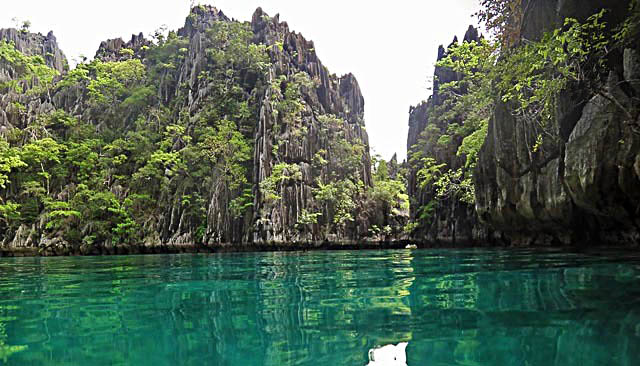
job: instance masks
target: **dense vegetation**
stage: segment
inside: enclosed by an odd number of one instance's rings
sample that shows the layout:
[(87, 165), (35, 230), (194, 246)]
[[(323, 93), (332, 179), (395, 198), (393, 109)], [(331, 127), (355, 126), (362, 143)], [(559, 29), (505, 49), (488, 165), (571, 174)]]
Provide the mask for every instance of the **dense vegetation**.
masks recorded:
[(506, 104), (529, 136), (524, 136), (524, 141), (532, 141), (527, 148), (532, 161), (547, 161), (558, 157), (566, 137), (557, 122), (558, 97), (574, 89), (586, 90), (588, 95), (599, 95), (612, 102), (622, 110), (630, 123), (636, 120), (637, 112), (617, 101), (617, 97), (608, 90), (607, 80), (610, 70), (608, 60), (612, 57), (622, 58), (622, 52), (638, 34), (638, 1), (631, 1), (628, 18), (619, 26), (612, 26), (607, 23), (608, 10), (604, 9), (582, 22), (568, 17), (562, 26), (545, 33), (540, 40), (530, 40), (522, 37), (523, 19), (530, 2), (519, 0), (499, 1), (481, 1), (482, 9), (477, 15), (493, 37), (451, 44), (436, 65), (440, 73), (448, 75), (451, 80), (439, 80), (436, 72), (438, 100), (430, 106), (429, 119), (417, 143), (410, 150), (409, 163), (416, 171), (417, 185), (430, 198), (420, 207), (416, 207), (416, 221), (413, 226), (428, 225), (435, 212), (453, 200), (472, 207), (475, 202), (474, 174), (479, 154), (486, 137), (490, 119), (494, 118), (497, 103)]
[[(363, 122), (341, 98), (336, 76), (328, 82), (326, 67), (305, 68), (318, 63), (313, 46), (261, 12), (248, 24), (221, 18), (208, 7), (196, 7), (189, 16), (185, 28), (177, 32), (157, 32), (153, 41), (143, 40), (115, 51), (101, 48), (95, 60), (79, 64), (68, 72), (49, 67), (45, 55), (25, 55), (10, 41), (0, 40), (0, 88), (5, 122), (0, 132), (0, 230), (5, 242), (37, 247), (54, 243), (85, 248), (106, 244), (220, 243), (262, 241), (311, 241), (357, 239), (385, 240), (406, 237), (436, 223), (439, 212), (454, 216), (461, 210), (474, 210), (478, 160), (497, 107), (506, 105), (523, 129), (531, 167), (511, 174), (521, 176), (561, 154), (566, 137), (556, 121), (559, 96), (571, 90), (582, 89), (589, 96), (598, 95), (616, 105), (632, 125), (638, 111), (624, 104), (608, 89), (609, 61), (638, 36), (638, 2), (632, 0), (627, 18), (619, 26), (609, 26), (607, 9), (580, 21), (570, 18), (535, 41), (523, 37), (524, 18), (529, 2), (518, 0), (484, 1), (478, 16), (492, 36), (489, 40), (475, 36), (442, 50), (437, 66), (433, 101), (429, 105), (426, 126), (409, 152), (409, 167), (370, 156)], [(408, 222), (410, 193), (412, 202), (412, 222)], [(28, 35), (28, 25), (18, 32)]]
[[(42, 230), (57, 232), (68, 241), (90, 244), (112, 240), (119, 243), (134, 243), (141, 240), (157, 225), (158, 210), (179, 191), (180, 204), (188, 208), (197, 232), (202, 233), (204, 203), (202, 199), (213, 185), (202, 180), (214, 176), (218, 182), (235, 182), (227, 189), (239, 189), (246, 180), (246, 164), (251, 152), (246, 125), (253, 112), (249, 110), (249, 101), (237, 79), (242, 73), (258, 72), (266, 66), (267, 58), (263, 48), (249, 44), (247, 27), (222, 23), (210, 32), (210, 42), (215, 44), (221, 34), (228, 35), (231, 41), (224, 51), (210, 55), (211, 71), (202, 73), (201, 78), (211, 80), (219, 87), (210, 96), (211, 104), (196, 115), (190, 117), (180, 96), (169, 101), (158, 89), (173, 89), (177, 87), (171, 71), (185, 54), (187, 42), (173, 33), (147, 51), (145, 62), (133, 57), (133, 51), (123, 50), (124, 60), (115, 62), (94, 61), (79, 65), (49, 88), (64, 93), (76, 89), (85, 96), (87, 113), (79, 118), (60, 108), (38, 116), (24, 125), (6, 131), (2, 143), (5, 198), (2, 207), (5, 230), (16, 230), (21, 225), (43, 221)], [(13, 84), (33, 74), (32, 69), (47, 67), (28, 59), (6, 57), (2, 54), (4, 62), (26, 70), (18, 75)], [(26, 106), (15, 101), (10, 112), (20, 115), (26, 113)], [(19, 54), (11, 45), (5, 42), (3, 48)], [(24, 93), (39, 92), (28, 87)]]
[[(248, 240), (258, 195), (265, 213), (277, 204), (286, 188), (302, 179), (301, 162), (289, 160), (283, 152), (288, 139), (298, 139), (307, 135), (310, 128), (319, 128), (319, 138), (328, 144), (313, 155), (313, 199), (299, 215), (295, 227), (306, 239), (321, 240), (338, 233), (347, 238), (346, 227), (369, 208), (369, 214), (384, 210), (384, 217), (368, 218), (372, 225), (371, 237), (401, 232), (408, 207), (402, 175), (396, 171), (391, 178), (383, 161), (374, 165), (376, 179), (371, 185), (363, 183), (363, 157), (369, 147), (355, 137), (345, 135), (348, 122), (329, 113), (316, 116), (317, 125), (309, 125), (302, 118), (310, 101), (308, 91), (319, 87), (305, 71), (273, 76), (273, 55), (283, 52), (281, 43), (270, 45), (255, 43), (250, 23), (217, 21), (207, 24), (203, 42), (205, 65), (190, 84), (185, 80), (185, 64), (195, 55), (188, 35), (170, 32), (136, 49), (123, 48), (116, 54), (82, 63), (63, 75), (47, 66), (41, 56), (25, 56), (10, 42), (0, 41), (0, 64), (12, 77), (0, 84), (0, 93), (9, 95), (12, 101), (6, 109), (9, 120), (18, 122), (3, 128), (0, 141), (0, 230), (7, 241), (16, 236), (36, 247), (40, 238), (86, 247), (98, 244), (161, 244), (177, 232), (188, 234), (186, 239), (194, 244)], [(254, 138), (265, 93), (273, 110), (273, 165), (270, 175), (257, 182), (254, 177)], [(188, 20), (193, 25), (207, 9), (199, 6)], [(30, 104), (35, 100), (48, 106), (45, 111), (33, 111)], [(194, 102), (193, 87), (204, 90)], [(216, 201), (217, 211), (212, 213), (212, 201)]]

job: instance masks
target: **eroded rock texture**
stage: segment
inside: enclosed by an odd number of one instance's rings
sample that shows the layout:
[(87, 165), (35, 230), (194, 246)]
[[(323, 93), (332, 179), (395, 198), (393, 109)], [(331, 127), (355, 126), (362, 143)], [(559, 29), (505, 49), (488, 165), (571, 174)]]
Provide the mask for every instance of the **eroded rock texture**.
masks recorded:
[[(611, 53), (606, 61), (609, 72), (607, 84), (600, 94), (579, 84), (574, 84), (558, 98), (553, 129), (559, 137), (558, 141), (545, 140), (543, 147), (535, 151), (536, 136), (525, 122), (515, 117), (513, 106), (498, 101), (489, 125), (488, 136), (482, 149), (474, 176), (476, 195), (476, 207), (436, 199), (433, 191), (419, 189), (416, 173), (421, 164), (410, 164), (409, 191), (412, 202), (412, 219), (421, 225), (413, 234), (417, 240), (494, 242), (509, 245), (579, 245), (596, 244), (632, 245), (639, 243), (640, 183), (640, 153), (638, 112), (640, 101), (638, 46)], [(525, 14), (521, 35), (524, 39), (537, 40), (546, 32), (562, 26), (568, 16), (583, 21), (606, 7), (605, 20), (612, 28), (628, 16), (629, 2), (625, 0), (608, 1), (534, 0), (524, 2)], [(435, 73), (434, 94), (428, 101), (410, 109), (408, 147), (409, 155), (416, 150), (420, 137), (428, 141), (429, 134), (441, 135), (448, 124), (459, 121), (445, 121), (435, 126), (430, 125), (435, 108), (445, 102), (438, 91), (440, 84), (461, 78), (450, 70), (437, 67)], [(419, 146), (440, 161), (455, 169), (462, 163), (453, 150), (439, 149), (432, 142)], [(435, 202), (429, 215), (424, 215), (422, 210), (431, 202)], [(473, 39), (479, 35), (470, 29), (465, 38)], [(438, 60), (446, 55), (447, 49), (439, 47)], [(455, 148), (460, 142), (452, 141), (451, 146)]]
[(45, 36), (39, 33), (32, 33), (19, 30), (12, 28), (7, 29), (0, 29), (0, 40), (3, 40), (14, 43), (16, 49), (28, 56), (42, 56), (48, 66), (56, 70), (61, 73), (68, 70), (68, 65), (67, 60), (64, 54), (60, 49), (57, 43), (57, 40), (52, 31)]
[[(462, 202), (455, 198), (438, 198), (434, 187), (420, 188), (417, 172), (422, 166), (422, 162), (410, 160), (414, 153), (421, 151), (427, 156), (433, 157), (440, 163), (447, 163), (447, 169), (457, 170), (465, 165), (465, 158), (457, 155), (458, 146), (463, 142), (459, 139), (455, 139), (446, 146), (439, 145), (436, 137), (445, 134), (449, 125), (462, 122), (455, 120), (444, 120), (438, 117), (443, 112), (442, 107), (447, 97), (439, 92), (440, 85), (450, 82), (461, 80), (462, 76), (450, 69), (437, 66), (434, 75), (433, 95), (426, 101), (410, 109), (409, 130), (407, 145), (409, 159), (408, 191), (411, 201), (411, 219), (419, 225), (412, 235), (414, 239), (420, 241), (468, 244), (488, 238), (488, 232), (479, 222), (473, 206)], [(470, 26), (462, 42), (479, 41), (480, 37), (478, 30)], [(438, 51), (438, 61), (442, 59), (447, 55), (447, 50), (441, 45)], [(452, 45), (458, 43), (457, 36), (453, 41)]]
[(146, 39), (142, 33), (137, 35), (133, 35), (130, 41), (126, 42), (121, 38), (107, 40), (101, 43), (97, 52), (96, 53), (95, 58), (105, 61), (122, 61), (131, 58), (131, 55), (135, 55), (140, 58), (144, 58), (145, 52), (152, 44), (152, 42)]
[[(611, 71), (606, 91), (613, 99), (594, 94), (577, 84), (563, 94), (557, 104), (557, 117), (553, 122), (561, 141), (547, 144), (540, 152), (532, 153), (534, 138), (524, 123), (513, 116), (509, 105), (499, 103), (489, 126), (488, 136), (480, 156), (476, 175), (477, 212), (484, 223), (497, 231), (504, 241), (516, 245), (549, 244), (611, 244), (630, 245), (639, 241), (640, 177), (638, 167), (640, 149), (638, 116), (639, 96), (637, 84), (638, 62), (637, 47), (624, 50), (624, 54), (614, 53), (607, 60)], [(623, 0), (606, 1), (565, 1), (550, 0), (532, 2), (527, 13), (523, 36), (528, 39), (537, 39), (546, 31), (561, 25), (566, 16), (582, 20), (605, 7), (609, 9), (606, 20), (611, 24), (616, 24), (627, 15), (628, 2)]]
[[(318, 201), (313, 193), (319, 179), (353, 173), (342, 165), (338, 154), (334, 152), (335, 135), (358, 147), (356, 179), (365, 187), (372, 184), (368, 139), (364, 126), (364, 101), (356, 78), (350, 74), (340, 77), (330, 73), (317, 57), (313, 42), (288, 29), (288, 25), (258, 9), (247, 26), (253, 34), (253, 43), (267, 45), (271, 67), (264, 73), (239, 70), (238, 94), (247, 101), (247, 113), (254, 118), (238, 128), (253, 143), (253, 159), (246, 164), (249, 189), (230, 189), (217, 170), (200, 180), (171, 178), (170, 188), (152, 199), (159, 210), (141, 226), (142, 245), (149, 247), (165, 246), (177, 247), (197, 244), (286, 242), (291, 241), (355, 240), (367, 234), (371, 214), (363, 210), (340, 226), (333, 224), (334, 212)], [(152, 115), (145, 116), (146, 123), (157, 123), (161, 120), (184, 121), (187, 134), (205, 117), (220, 85), (203, 76), (211, 69), (211, 29), (221, 22), (234, 23), (221, 11), (208, 5), (193, 8), (183, 28), (174, 33), (183, 42), (166, 66), (154, 68), (158, 81), (152, 97), (160, 107), (150, 109)], [(127, 131), (134, 122), (134, 115), (121, 114), (116, 126), (103, 116), (114, 111), (99, 110), (89, 100), (87, 85), (80, 83), (71, 87), (57, 88), (47, 95), (8, 94), (0, 96), (0, 125), (4, 128), (24, 128), (39, 116), (60, 109), (81, 120), (94, 124), (97, 130)], [(59, 253), (72, 252), (80, 244), (66, 241), (61, 233), (44, 229), (44, 217), (37, 223), (6, 230), (3, 239), (4, 248), (35, 247)], [(14, 41), (17, 49), (25, 53), (42, 55), (50, 66), (62, 73), (67, 72), (66, 61), (52, 34), (45, 37), (9, 29), (0, 31), (0, 38)], [(140, 33), (127, 42), (117, 39), (102, 42), (96, 54), (96, 59), (106, 62), (137, 60), (150, 67), (149, 53), (154, 44)], [(301, 83), (298, 101), (302, 107), (294, 121), (278, 111), (288, 86), (299, 77), (308, 81)], [(274, 166), (285, 166), (298, 172), (294, 178), (277, 182), (273, 195), (280, 199), (264, 197), (263, 182), (273, 174)], [(184, 198), (198, 193), (206, 219), (194, 217), (193, 210), (184, 204)], [(111, 177), (103, 183), (119, 199), (125, 199), (131, 190)], [(252, 196), (253, 204), (240, 214), (232, 214), (232, 201), (244, 194)], [(113, 249), (118, 243), (107, 240), (91, 247), (81, 245), (80, 252), (93, 252), (97, 245)], [(320, 213), (317, 219), (298, 225), (304, 213)], [(62, 199), (78, 188), (70, 181), (60, 194)], [(171, 149), (176, 152), (185, 146), (177, 137)], [(27, 107), (25, 111), (13, 111), (14, 101)], [(319, 169), (313, 168), (314, 158), (321, 161)]]
[[(0, 29), (0, 40), (12, 43), (18, 51), (22, 52), (25, 56), (41, 56), (46, 65), (60, 73), (66, 72), (68, 68), (67, 60), (64, 54), (60, 49), (57, 43), (56, 38), (51, 31), (45, 36), (41, 34), (30, 33), (12, 28), (7, 29)], [(14, 126), (18, 120), (25, 122), (32, 120), (41, 113), (45, 113), (51, 110), (54, 106), (49, 101), (45, 101), (12, 92), (0, 95), (0, 126)], [(13, 66), (7, 63), (0, 61), (0, 82), (5, 82), (14, 79), (17, 73)], [(18, 102), (26, 107), (26, 113), (18, 111), (14, 102)], [(22, 82), (18, 87), (26, 89), (26, 82)]]
[[(274, 203), (266, 199), (256, 190), (254, 220), (256, 224), (253, 241), (299, 241), (329, 239), (334, 240), (355, 239), (367, 235), (368, 223), (366, 217), (359, 217), (345, 229), (326, 236), (319, 232), (321, 226), (329, 224), (331, 216), (327, 211), (310, 230), (301, 231), (295, 226), (303, 211), (313, 212), (318, 210), (318, 205), (313, 195), (313, 188), (317, 179), (330, 172), (341, 169), (331, 159), (331, 143), (321, 130), (327, 127), (317, 120), (319, 116), (334, 115), (342, 120), (339, 127), (347, 140), (363, 144), (364, 148), (361, 159), (360, 179), (367, 186), (371, 186), (371, 164), (367, 134), (364, 128), (364, 100), (355, 77), (350, 74), (340, 77), (330, 73), (317, 57), (313, 42), (307, 40), (301, 35), (290, 31), (287, 24), (279, 21), (278, 16), (270, 18), (259, 8), (253, 16), (251, 25), (256, 37), (256, 42), (272, 46), (281, 41), (282, 47), (272, 47), (270, 51), (273, 65), (269, 73), (269, 80), (273, 81), (279, 75), (292, 75), (303, 70), (315, 83), (315, 87), (303, 87), (301, 91), (304, 102), (301, 121), (294, 124), (282, 120), (282, 116), (274, 113), (274, 105), (277, 99), (272, 90), (267, 90), (261, 106), (257, 132), (255, 137), (254, 178), (256, 182), (261, 182), (272, 174), (273, 167), (278, 163), (295, 164), (303, 175), (280, 189), (282, 199)], [(319, 170), (313, 167), (313, 159), (322, 149), (329, 153), (328, 164)], [(301, 135), (295, 131), (307, 131)]]

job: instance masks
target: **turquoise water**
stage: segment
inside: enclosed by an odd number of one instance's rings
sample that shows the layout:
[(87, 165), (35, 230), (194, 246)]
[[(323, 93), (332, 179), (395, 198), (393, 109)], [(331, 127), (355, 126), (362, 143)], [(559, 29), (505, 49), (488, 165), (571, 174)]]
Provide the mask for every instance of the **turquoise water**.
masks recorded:
[(557, 252), (470, 250), (410, 250), (404, 251), (376, 251), (58, 258), (0, 258), (0, 365), (23, 365), (367, 365), (369, 349), (407, 341), (406, 356), (408, 366), (449, 365), (638, 365), (640, 361), (640, 257), (611, 252), (592, 255)]

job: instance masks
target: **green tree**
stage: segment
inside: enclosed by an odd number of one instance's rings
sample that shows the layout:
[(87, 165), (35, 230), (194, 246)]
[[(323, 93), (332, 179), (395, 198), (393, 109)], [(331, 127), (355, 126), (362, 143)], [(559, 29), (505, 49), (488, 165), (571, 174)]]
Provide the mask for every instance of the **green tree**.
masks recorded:
[(146, 75), (145, 68), (141, 61), (137, 59), (117, 62), (110, 62), (94, 61), (89, 66), (90, 71), (94, 74), (87, 87), (90, 99), (90, 101), (98, 106), (115, 109), (125, 97), (129, 95), (132, 87), (140, 83)]
[(246, 164), (252, 157), (252, 148), (248, 141), (238, 129), (234, 122), (226, 120), (221, 120), (214, 128), (206, 128), (202, 136), (199, 145), (203, 154), (219, 171), (222, 178), (229, 189), (234, 190), (247, 183), (247, 171)]
[(38, 55), (32, 56), (26, 56), (15, 48), (15, 44), (12, 41), (0, 40), (0, 64), (5, 66), (9, 72), (10, 80), (0, 83), (0, 90), (12, 90), (19, 93), (21, 92), (21, 82), (25, 82), (29, 87), (29, 94), (38, 94), (41, 92), (49, 92), (55, 77), (59, 75), (59, 72), (47, 66), (43, 57)]

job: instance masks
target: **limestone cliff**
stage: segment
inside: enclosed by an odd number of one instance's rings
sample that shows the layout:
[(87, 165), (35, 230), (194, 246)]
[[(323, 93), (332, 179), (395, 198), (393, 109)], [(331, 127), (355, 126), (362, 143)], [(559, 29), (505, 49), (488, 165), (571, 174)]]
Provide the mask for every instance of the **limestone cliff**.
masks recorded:
[(68, 70), (68, 63), (66, 57), (57, 44), (57, 40), (52, 31), (45, 36), (39, 33), (32, 33), (12, 28), (0, 29), (0, 40), (3, 40), (14, 43), (17, 50), (28, 56), (39, 56), (43, 57), (47, 65), (61, 73)]
[[(254, 220), (257, 224), (253, 241), (300, 241), (326, 239), (319, 231), (319, 226), (331, 224), (326, 220), (332, 216), (326, 211), (318, 223), (312, 224), (310, 230), (300, 230), (296, 226), (303, 211), (317, 211), (319, 207), (312, 193), (316, 180), (334, 170), (341, 175), (340, 169), (331, 158), (331, 142), (322, 130), (327, 128), (317, 119), (321, 116), (332, 115), (341, 118), (338, 128), (348, 141), (363, 144), (359, 176), (366, 186), (371, 186), (371, 166), (367, 133), (364, 129), (364, 100), (355, 77), (350, 74), (340, 77), (330, 73), (317, 57), (313, 42), (307, 40), (301, 35), (289, 30), (287, 23), (280, 22), (278, 16), (270, 18), (259, 8), (253, 16), (251, 25), (256, 37), (256, 42), (272, 46), (280, 42), (283, 47), (271, 47), (270, 54), (273, 61), (268, 80), (272, 81), (279, 75), (291, 75), (302, 71), (307, 74), (314, 83), (312, 87), (304, 87), (301, 91), (304, 102), (301, 118), (296, 124), (286, 123), (281, 116), (274, 112), (274, 106), (278, 98), (271, 89), (267, 90), (261, 105), (258, 127), (255, 139), (254, 180), (260, 182), (270, 176), (276, 163), (294, 164), (301, 172), (301, 178), (281, 188), (280, 195), (282, 199), (274, 203), (267, 201), (260, 191), (256, 192)], [(367, 234), (368, 223), (366, 218), (360, 217), (346, 228), (333, 234), (328, 238), (335, 240), (363, 237)], [(321, 151), (328, 151), (328, 164), (318, 168), (313, 166), (314, 157)]]
[[(593, 81), (574, 82), (555, 100), (551, 134), (560, 138), (547, 138), (536, 150), (536, 137), (529, 124), (517, 115), (515, 106), (503, 101), (502, 95), (498, 96), (488, 126), (488, 132), (473, 175), (475, 190), (475, 207), (436, 197), (436, 188), (419, 188), (418, 170), (425, 165), (420, 161), (410, 161), (409, 190), (412, 202), (412, 220), (418, 224), (412, 235), (417, 240), (484, 243), (512, 245), (633, 245), (640, 241), (640, 174), (639, 102), (637, 34), (624, 50), (614, 49), (606, 54), (602, 70), (606, 83), (598, 93), (593, 87)], [(447, 112), (447, 97), (440, 94), (440, 85), (462, 77), (448, 69), (436, 66), (432, 98), (410, 110), (408, 145), (409, 156), (422, 152), (454, 170), (463, 163), (455, 153), (460, 141), (437, 138), (446, 135), (447, 127), (461, 122), (449, 117), (439, 118)], [(519, 32), (522, 40), (533, 41), (540, 40), (544, 33), (563, 27), (566, 18), (574, 18), (581, 22), (604, 9), (604, 19), (609, 29), (613, 29), (629, 16), (629, 0), (591, 1), (532, 0), (523, 2), (524, 16)], [(441, 46), (437, 53), (439, 60), (447, 55), (448, 50)], [(470, 29), (464, 39), (477, 39), (477, 32)]]
[[(362, 192), (372, 185), (368, 138), (364, 126), (364, 101), (355, 77), (350, 74), (340, 77), (330, 73), (317, 57), (313, 42), (290, 30), (288, 25), (258, 9), (249, 24), (230, 20), (222, 11), (206, 5), (193, 8), (183, 28), (153, 42), (135, 34), (128, 43), (119, 38), (102, 42), (93, 61), (68, 74), (66, 62), (51, 33), (47, 37), (13, 30), (0, 30), (0, 39), (12, 40), (19, 52), (42, 55), (48, 65), (62, 74), (59, 82), (45, 92), (31, 90), (26, 92), (10, 91), (0, 97), (2, 131), (26, 131), (38, 121), (63, 118), (72, 126), (92, 126), (83, 133), (98, 134), (96, 151), (75, 158), (109, 158), (111, 149), (121, 149), (119, 168), (108, 168), (89, 189), (78, 174), (79, 161), (58, 172), (60, 178), (47, 178), (45, 191), (51, 198), (41, 200), (19, 196), (22, 174), (17, 167), (8, 179), (16, 182), (2, 193), (5, 200), (17, 200), (19, 212), (29, 205), (28, 218), (2, 222), (3, 248), (35, 248), (43, 253), (97, 253), (116, 250), (121, 241), (150, 248), (247, 243), (345, 241), (364, 238), (376, 214), (375, 209), (355, 209), (357, 203), (364, 207), (365, 196)], [(78, 147), (64, 127), (52, 123), (42, 131), (64, 143), (63, 153)], [(203, 152), (221, 148), (214, 134), (231, 129), (225, 136), (239, 145), (215, 154), (238, 154), (238, 162), (226, 164), (232, 157)], [(111, 197), (92, 212), (84, 210), (91, 205), (81, 199), (82, 192), (90, 192), (95, 197)], [(68, 218), (52, 223), (51, 202), (68, 210)], [(158, 151), (127, 150), (126, 144), (143, 143)], [(134, 211), (123, 205), (152, 198)], [(10, 142), (12, 149), (19, 149), (32, 138)], [(248, 141), (253, 155), (245, 157), (243, 139)], [(251, 54), (256, 58), (246, 68), (242, 63)], [(347, 208), (337, 198), (351, 202)], [(232, 55), (235, 46), (244, 51)], [(148, 183), (135, 183), (144, 176)], [(212, 159), (209, 166), (201, 159)], [(260, 58), (265, 49), (267, 60)], [(323, 187), (326, 194), (317, 193)]]
[[(438, 142), (438, 137), (446, 134), (449, 126), (462, 121), (440, 118), (446, 111), (447, 96), (440, 93), (440, 85), (463, 79), (461, 75), (445, 67), (437, 66), (434, 73), (433, 94), (428, 100), (410, 109), (409, 126), (407, 149), (409, 160), (408, 191), (411, 201), (411, 220), (418, 224), (417, 228), (412, 232), (412, 238), (419, 241), (454, 243), (469, 243), (486, 239), (488, 234), (485, 228), (479, 223), (473, 205), (466, 204), (453, 197), (445, 198), (437, 197), (436, 188), (431, 186), (422, 188), (419, 183), (418, 172), (423, 163), (415, 160), (414, 156), (421, 153), (445, 164), (447, 169), (457, 170), (465, 165), (465, 158), (455, 154), (463, 140), (455, 139), (444, 144)], [(477, 29), (470, 26), (465, 35), (463, 42), (477, 42), (481, 37)], [(438, 50), (438, 61), (442, 60), (447, 54), (448, 49), (441, 46)], [(451, 45), (459, 44), (455, 37)]]
[[(516, 245), (549, 244), (611, 244), (628, 245), (639, 241), (640, 173), (638, 168), (640, 159), (640, 139), (638, 135), (638, 123), (639, 91), (637, 87), (638, 65), (638, 50), (636, 46), (609, 55), (607, 62), (609, 70), (607, 91), (616, 101), (593, 94), (582, 85), (575, 85), (559, 99), (553, 127), (561, 138), (559, 143), (550, 143), (545, 150), (531, 155), (532, 138), (523, 123), (513, 116), (510, 105), (499, 102), (490, 123), (487, 139), (480, 155), (476, 176), (477, 212), (484, 223), (498, 231), (504, 242)], [(609, 9), (606, 19), (610, 25), (617, 25), (628, 13), (628, 1), (549, 1), (532, 1), (525, 16), (523, 37), (533, 40), (538, 39), (544, 32), (561, 25), (567, 16), (583, 20), (604, 8)], [(627, 114), (616, 103), (632, 113)]]

